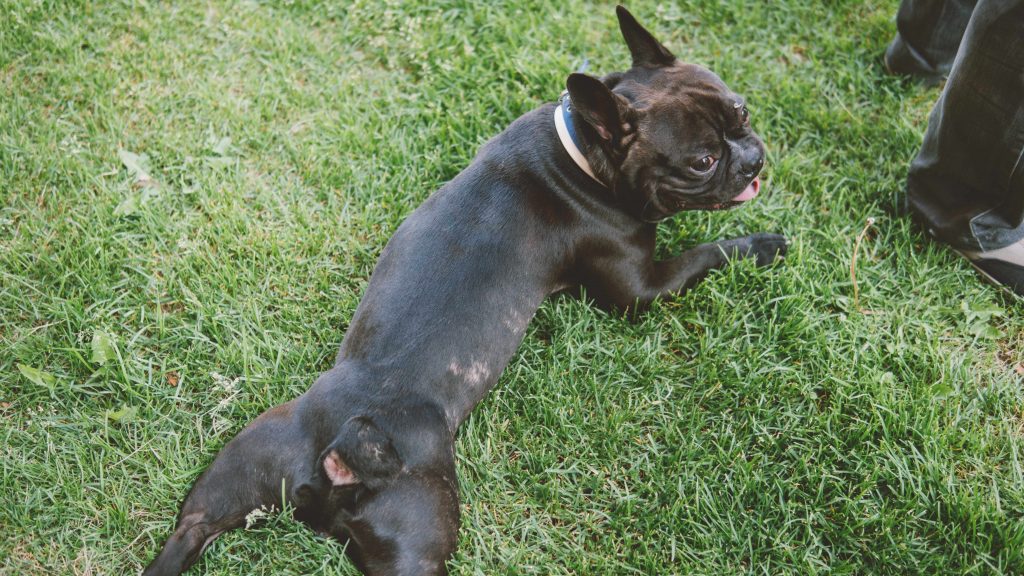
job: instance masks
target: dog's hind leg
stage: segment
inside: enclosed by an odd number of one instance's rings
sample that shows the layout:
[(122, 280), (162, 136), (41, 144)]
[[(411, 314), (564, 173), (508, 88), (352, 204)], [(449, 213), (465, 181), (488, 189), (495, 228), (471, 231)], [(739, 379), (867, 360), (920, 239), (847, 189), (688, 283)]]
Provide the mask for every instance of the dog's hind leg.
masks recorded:
[(286, 403), (269, 410), (256, 419), (224, 447), (210, 466), (194, 484), (183, 504), (175, 531), (168, 539), (160, 553), (143, 572), (143, 576), (177, 576), (189, 568), (198, 558), (207, 545), (223, 532), (242, 526), (251, 512), (262, 508), (280, 506), (282, 498), (282, 482), (284, 482), (285, 498), (294, 506), (297, 500), (295, 478), (306, 478), (311, 472), (303, 464), (316, 458), (307, 454), (312, 448), (303, 440), (304, 436), (294, 423), (292, 416), (293, 403)]

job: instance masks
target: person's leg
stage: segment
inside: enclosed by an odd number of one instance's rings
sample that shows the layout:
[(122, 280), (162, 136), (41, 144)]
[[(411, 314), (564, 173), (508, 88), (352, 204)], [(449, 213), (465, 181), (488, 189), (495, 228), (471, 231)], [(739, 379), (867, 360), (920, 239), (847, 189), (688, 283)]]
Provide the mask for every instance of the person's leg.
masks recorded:
[(915, 76), (930, 82), (938, 82), (949, 73), (977, 0), (903, 0), (897, 13), (897, 34), (885, 53), (885, 63), (890, 72)]
[(931, 114), (921, 150), (910, 166), (907, 191), (910, 208), (934, 236), (962, 252), (994, 279), (1024, 295), (1024, 244), (1019, 250), (1011, 246), (1024, 240), (1024, 100), (1024, 0), (981, 0), (972, 15), (946, 85)]

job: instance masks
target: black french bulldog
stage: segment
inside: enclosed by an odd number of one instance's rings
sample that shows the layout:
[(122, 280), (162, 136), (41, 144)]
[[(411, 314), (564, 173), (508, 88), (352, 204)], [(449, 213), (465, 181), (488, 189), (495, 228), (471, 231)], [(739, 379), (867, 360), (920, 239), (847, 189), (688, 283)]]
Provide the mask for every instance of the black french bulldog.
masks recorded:
[(636, 309), (663, 295), (682, 292), (733, 257), (752, 257), (765, 266), (787, 251), (782, 235), (760, 234), (702, 245), (665, 261), (654, 261), (655, 223), (681, 210), (727, 208), (756, 196), (764, 157), (763, 144), (750, 128), (745, 103), (708, 69), (680, 62), (621, 6), (617, 10), (620, 28), (634, 60), (629, 70), (599, 79), (577, 73), (567, 77), (568, 97), (525, 114), (482, 148), (472, 164), (425, 201), (398, 229), (383, 251), (334, 363), (302, 397), (267, 410), (226, 445), (185, 498), (176, 529), (144, 575), (178, 575), (194, 563), (208, 543), (225, 531), (243, 525), (251, 510), (278, 505), (284, 496), (299, 520), (348, 544), (347, 551), (363, 573), (375, 575), (442, 575), (456, 546), (460, 512), (453, 443), (459, 425), (494, 385), (522, 339), (528, 322), (542, 301), (553, 292), (582, 287), (601, 306)]

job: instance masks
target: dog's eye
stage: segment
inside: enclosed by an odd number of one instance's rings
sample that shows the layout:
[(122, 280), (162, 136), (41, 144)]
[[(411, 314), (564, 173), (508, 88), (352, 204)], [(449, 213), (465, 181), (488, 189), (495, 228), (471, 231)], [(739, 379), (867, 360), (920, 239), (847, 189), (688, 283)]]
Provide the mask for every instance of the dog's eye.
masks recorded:
[(715, 165), (717, 161), (713, 156), (708, 155), (692, 163), (691, 168), (697, 172), (702, 173), (710, 171)]
[(744, 105), (740, 110), (740, 117), (742, 124), (747, 125), (749, 122), (749, 112), (748, 108)]

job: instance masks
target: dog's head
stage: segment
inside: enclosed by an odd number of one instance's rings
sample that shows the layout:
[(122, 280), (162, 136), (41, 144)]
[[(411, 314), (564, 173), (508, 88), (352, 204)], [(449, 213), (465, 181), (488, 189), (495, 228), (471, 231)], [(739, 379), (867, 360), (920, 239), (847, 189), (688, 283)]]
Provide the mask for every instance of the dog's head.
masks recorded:
[(403, 558), (415, 560), (417, 567), (401, 573), (435, 572), (426, 566), (442, 566), (456, 546), (452, 526), (457, 526), (459, 513), (451, 433), (442, 412), (411, 397), (397, 402), (386, 411), (370, 410), (350, 418), (336, 431), (332, 441), (321, 451), (312, 474), (295, 489), (292, 500), (296, 507), (296, 517), (341, 540), (350, 540), (349, 555), (365, 573), (392, 573), (383, 566), (392, 560), (400, 565)]
[(601, 154), (588, 154), (599, 174), (610, 183), (617, 197), (627, 211), (646, 221), (656, 221), (682, 210), (729, 208), (754, 197), (761, 186), (757, 176), (763, 166), (765, 153), (763, 143), (750, 127), (748, 111), (744, 99), (730, 90), (717, 75), (700, 66), (681, 62), (635, 20), (625, 8), (618, 6), (617, 11), (621, 31), (632, 54), (633, 64), (628, 71), (609, 75), (601, 79), (578, 73), (569, 76), (567, 86), (573, 107), (580, 117), (589, 142), (601, 149)]

